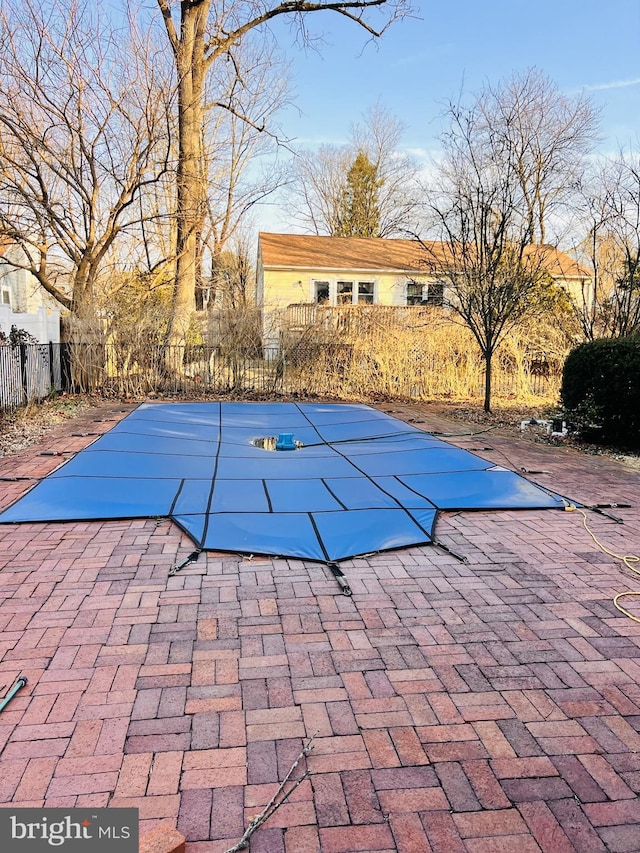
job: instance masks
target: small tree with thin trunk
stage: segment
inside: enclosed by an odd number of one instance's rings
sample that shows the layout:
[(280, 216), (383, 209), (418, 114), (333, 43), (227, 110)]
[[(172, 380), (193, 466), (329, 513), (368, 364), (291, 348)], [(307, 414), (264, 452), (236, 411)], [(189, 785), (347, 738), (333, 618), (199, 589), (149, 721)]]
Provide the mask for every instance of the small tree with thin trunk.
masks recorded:
[(492, 364), (495, 353), (504, 337), (526, 318), (549, 309), (559, 291), (544, 270), (550, 248), (532, 246), (532, 223), (523, 207), (520, 181), (511, 151), (502, 138), (487, 126), (477, 105), (468, 109), (452, 104), (448, 111), (451, 126), (442, 140), (443, 150), (437, 185), (432, 188), (430, 206), (434, 224), (441, 238), (441, 244), (424, 244), (426, 268), (447, 283), (448, 303), (451, 309), (471, 331), (481, 352), (485, 365), (484, 410), (490, 412), (492, 391)]
[(200, 246), (201, 257), (196, 292), (196, 309), (205, 308), (204, 294), (209, 291), (209, 306), (215, 295), (208, 280), (208, 260), (215, 284), (216, 270), (226, 267), (226, 256), (237, 240), (244, 244), (244, 228), (254, 206), (264, 201), (281, 186), (285, 179), (284, 169), (273, 156), (279, 143), (275, 115), (287, 101), (289, 84), (286, 67), (279, 59), (273, 43), (269, 40), (258, 44), (242, 45), (235, 55), (235, 62), (219, 63), (208, 82), (205, 124), (203, 132), (207, 182), (206, 211)]
[(610, 167), (609, 174), (607, 204), (608, 219), (607, 236), (613, 260), (613, 281), (607, 305), (611, 335), (615, 337), (625, 337), (640, 330), (640, 152), (633, 151), (627, 154), (621, 154)]
[(590, 287), (585, 287), (582, 296), (574, 301), (574, 316), (586, 340), (608, 337), (624, 337), (640, 330), (640, 151), (632, 150), (619, 152), (617, 157), (600, 162), (597, 170), (586, 177), (582, 187), (582, 216), (587, 236), (577, 247), (577, 252), (591, 272)]

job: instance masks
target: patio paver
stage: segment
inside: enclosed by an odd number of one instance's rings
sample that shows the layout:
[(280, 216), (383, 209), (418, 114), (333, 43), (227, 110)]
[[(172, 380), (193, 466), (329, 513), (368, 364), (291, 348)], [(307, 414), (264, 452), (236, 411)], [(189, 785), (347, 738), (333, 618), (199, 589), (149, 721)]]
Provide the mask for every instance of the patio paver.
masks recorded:
[[(305, 763), (310, 775), (251, 841), (252, 853), (386, 853), (496, 853), (504, 850), (632, 853), (640, 849), (640, 626), (613, 608), (615, 593), (640, 588), (640, 582), (595, 544), (577, 512), (523, 511), (446, 514), (437, 521), (436, 536), (453, 554), (435, 546), (416, 547), (344, 561), (353, 597), (343, 597), (325, 565), (209, 552), (171, 578), (168, 570), (194, 550), (191, 541), (166, 519), (0, 526), (0, 685), (9, 685), (22, 672), (30, 682), (0, 715), (0, 803), (24, 806), (138, 806), (142, 833), (166, 821), (187, 838), (186, 853), (221, 853), (238, 840), (248, 820), (265, 806), (310, 736), (315, 746)], [(457, 437), (455, 443), (511, 468), (532, 470), (535, 482), (585, 503), (630, 503), (633, 507), (610, 510), (625, 522), (588, 512), (589, 527), (611, 552), (640, 554), (639, 472), (611, 459), (582, 455), (561, 445), (555, 448), (496, 432)], [(50, 433), (42, 445), (0, 460), (0, 477), (43, 476), (63, 460), (41, 452), (74, 452), (92, 439), (71, 433), (105, 431), (131, 407), (107, 404)], [(430, 414), (428, 408), (393, 405), (386, 408), (429, 429), (461, 433), (465, 427)], [(29, 483), (0, 481), (0, 507), (9, 504)]]

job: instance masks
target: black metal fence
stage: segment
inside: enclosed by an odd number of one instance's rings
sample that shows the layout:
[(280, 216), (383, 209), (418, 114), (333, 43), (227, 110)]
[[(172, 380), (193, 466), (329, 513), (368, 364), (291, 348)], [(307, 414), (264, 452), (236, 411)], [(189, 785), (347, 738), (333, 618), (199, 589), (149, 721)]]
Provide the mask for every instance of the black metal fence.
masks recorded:
[(278, 350), (252, 346), (226, 351), (222, 348), (202, 345), (192, 346), (148, 346), (140, 349), (116, 347), (112, 345), (75, 345), (70, 348), (69, 358), (71, 387), (74, 391), (88, 391), (101, 392), (107, 396), (136, 397), (151, 395), (193, 397), (232, 394), (276, 395), (284, 391), (283, 359)]
[(225, 353), (218, 347), (147, 347), (138, 352), (105, 344), (66, 344), (28, 344), (16, 346), (0, 346), (0, 409), (10, 409), (43, 399), (55, 392), (100, 393), (106, 396), (133, 397), (152, 395), (192, 398), (226, 394), (267, 396), (288, 393), (283, 358), (277, 349), (258, 350), (254, 347), (244, 351)]
[[(387, 396), (408, 399), (422, 399), (449, 396), (444, 388), (439, 364), (425, 363), (420, 373), (397, 370), (391, 375), (372, 359), (361, 359), (348, 344), (316, 342), (307, 346), (259, 349), (255, 345), (230, 350), (220, 347), (199, 346), (127, 348), (106, 344), (30, 344), (15, 346), (0, 346), (0, 409), (11, 409), (46, 397), (53, 392), (96, 393), (109, 397), (132, 398), (163, 396), (189, 399), (215, 396), (276, 397), (287, 395), (341, 397), (347, 399)], [(559, 381), (557, 372), (532, 363), (531, 369), (517, 375), (503, 370), (494, 376), (495, 393), (516, 396), (522, 392), (547, 397), (556, 393)], [(480, 396), (483, 390), (480, 370), (476, 388), (471, 389), (473, 395)]]

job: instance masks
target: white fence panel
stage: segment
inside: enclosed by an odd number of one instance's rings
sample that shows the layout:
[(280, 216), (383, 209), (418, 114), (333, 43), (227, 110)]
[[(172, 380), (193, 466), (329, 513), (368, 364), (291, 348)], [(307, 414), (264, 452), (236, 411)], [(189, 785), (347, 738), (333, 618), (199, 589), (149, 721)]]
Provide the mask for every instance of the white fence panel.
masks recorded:
[(15, 408), (35, 400), (42, 400), (54, 390), (63, 390), (64, 382), (61, 358), (61, 346), (53, 344), (28, 344), (19, 346), (0, 345), (0, 408), (8, 409)]
[(21, 364), (19, 349), (8, 346), (0, 346), (0, 408), (14, 408), (24, 403), (24, 394), (22, 384)]

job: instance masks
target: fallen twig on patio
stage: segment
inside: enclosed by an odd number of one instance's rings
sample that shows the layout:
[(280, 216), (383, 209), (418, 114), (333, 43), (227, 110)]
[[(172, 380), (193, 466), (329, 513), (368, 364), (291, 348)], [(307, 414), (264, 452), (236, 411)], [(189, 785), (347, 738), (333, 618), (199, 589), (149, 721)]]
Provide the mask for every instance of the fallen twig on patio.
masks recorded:
[(238, 842), (232, 847), (226, 850), (225, 853), (238, 853), (248, 847), (251, 837), (290, 796), (305, 779), (309, 777), (309, 770), (305, 772), (300, 778), (294, 781), (289, 789), (285, 790), (286, 786), (302, 759), (312, 751), (315, 734), (305, 745), (271, 799), (262, 811), (252, 819)]

